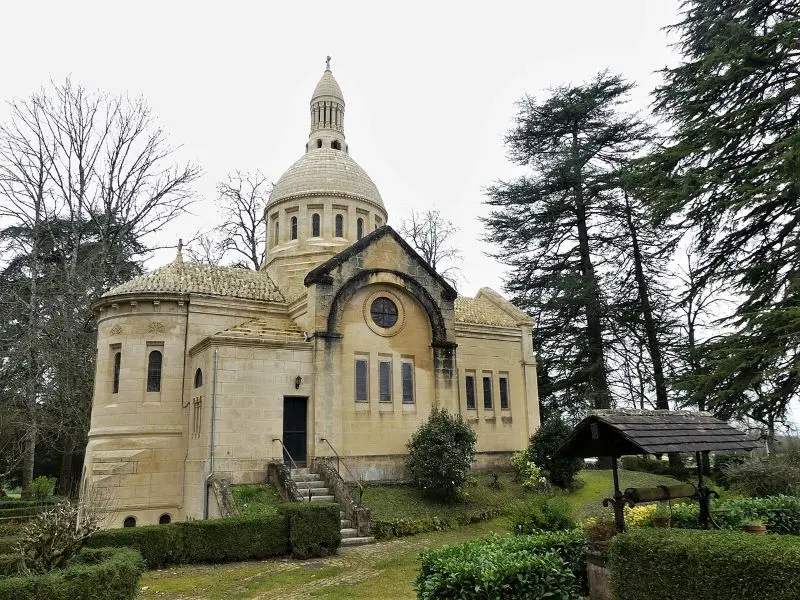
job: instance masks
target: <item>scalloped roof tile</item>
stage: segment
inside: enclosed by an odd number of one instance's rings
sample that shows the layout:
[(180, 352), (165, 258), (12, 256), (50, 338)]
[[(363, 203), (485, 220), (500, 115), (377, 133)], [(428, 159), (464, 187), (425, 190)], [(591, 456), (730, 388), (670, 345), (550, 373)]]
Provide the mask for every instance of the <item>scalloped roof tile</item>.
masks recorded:
[(455, 311), (455, 319), (457, 323), (466, 323), (506, 327), (517, 327), (515, 319), (486, 298), (480, 295), (475, 298), (464, 297), (460, 296), (456, 298), (454, 305)]
[(241, 268), (212, 266), (186, 261), (176, 260), (171, 263), (146, 274), (137, 277), (106, 292), (102, 297), (106, 298), (115, 296), (157, 292), (172, 293), (188, 293), (239, 298), (242, 299), (284, 303), (285, 299), (277, 286), (266, 273)]

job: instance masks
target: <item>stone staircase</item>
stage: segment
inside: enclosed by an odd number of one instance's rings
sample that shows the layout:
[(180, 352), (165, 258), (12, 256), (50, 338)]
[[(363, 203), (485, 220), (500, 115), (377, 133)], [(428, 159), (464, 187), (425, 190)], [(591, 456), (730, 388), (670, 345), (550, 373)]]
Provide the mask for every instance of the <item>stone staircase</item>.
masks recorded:
[[(336, 503), (335, 497), (316, 473), (311, 472), (308, 468), (290, 469), (291, 476), (304, 502)], [(340, 518), (341, 546), (357, 546), (375, 542), (374, 537), (359, 537), (357, 529), (352, 527), (351, 521), (345, 518), (345, 512), (340, 509)]]

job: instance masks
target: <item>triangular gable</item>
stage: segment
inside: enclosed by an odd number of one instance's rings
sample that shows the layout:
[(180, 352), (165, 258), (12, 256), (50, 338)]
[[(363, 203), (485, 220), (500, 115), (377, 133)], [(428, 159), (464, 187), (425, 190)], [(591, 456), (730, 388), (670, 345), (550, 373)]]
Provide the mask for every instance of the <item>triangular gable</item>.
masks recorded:
[(313, 269), (305, 276), (304, 283), (306, 287), (316, 283), (330, 284), (332, 281), (331, 272), (384, 237), (389, 236), (401, 247), (406, 254), (414, 259), (444, 290), (446, 300), (454, 301), (457, 296), (455, 288), (429, 265), (395, 230), (388, 225), (384, 225), (370, 233), (324, 263)]

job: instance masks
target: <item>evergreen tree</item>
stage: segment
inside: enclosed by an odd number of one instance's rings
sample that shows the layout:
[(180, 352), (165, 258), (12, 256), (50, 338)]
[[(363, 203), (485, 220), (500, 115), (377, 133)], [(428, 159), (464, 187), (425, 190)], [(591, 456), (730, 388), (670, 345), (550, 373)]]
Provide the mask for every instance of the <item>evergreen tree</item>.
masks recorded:
[(779, 417), (800, 389), (798, 350), (800, 346), (800, 84), (800, 4), (794, 0), (685, 0), (682, 5), (682, 19), (673, 28), (680, 36), (677, 47), (683, 55), (679, 66), (664, 71), (665, 82), (655, 92), (657, 113), (669, 123), (671, 139), (665, 148), (650, 158), (654, 176), (651, 183), (663, 219), (673, 218), (695, 237), (695, 246), (701, 250), (698, 286), (725, 284), (738, 303), (728, 325), (733, 332), (713, 342), (706, 350), (705, 375), (692, 383), (707, 394), (709, 406), (731, 415), (771, 414)]
[(488, 189), (488, 203), (495, 208), (485, 222), (488, 229), (487, 239), (498, 246), (495, 256), (513, 268), (505, 284), (517, 304), (530, 312), (537, 319), (536, 344), (554, 382), (553, 391), (570, 404), (606, 408), (613, 402), (607, 372), (607, 310), (596, 262), (607, 250), (600, 231), (606, 218), (602, 209), (609, 190), (619, 186), (620, 166), (626, 164), (646, 143), (647, 129), (637, 117), (619, 112), (632, 85), (617, 76), (602, 72), (588, 84), (556, 88), (548, 98), (540, 102), (528, 96), (520, 102), (516, 125), (505, 138), (512, 160), (529, 169), (529, 174), (513, 181), (500, 183)]

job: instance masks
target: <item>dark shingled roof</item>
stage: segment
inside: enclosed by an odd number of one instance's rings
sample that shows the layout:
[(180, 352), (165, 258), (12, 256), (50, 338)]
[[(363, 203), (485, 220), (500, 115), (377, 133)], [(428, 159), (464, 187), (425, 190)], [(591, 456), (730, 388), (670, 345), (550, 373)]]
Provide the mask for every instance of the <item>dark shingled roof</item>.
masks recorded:
[(744, 433), (705, 412), (629, 410), (599, 410), (592, 413), (579, 423), (558, 452), (563, 455), (580, 457), (619, 456), (638, 454), (661, 454), (673, 452), (685, 452), (736, 450), (750, 450), (760, 447), (758, 443), (748, 439)]

